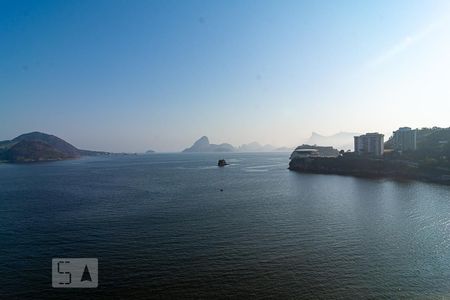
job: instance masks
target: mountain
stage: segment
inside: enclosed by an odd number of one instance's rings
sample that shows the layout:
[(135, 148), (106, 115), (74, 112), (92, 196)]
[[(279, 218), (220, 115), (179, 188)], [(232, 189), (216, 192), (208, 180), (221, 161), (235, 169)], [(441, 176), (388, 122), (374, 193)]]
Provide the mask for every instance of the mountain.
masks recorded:
[(199, 139), (190, 147), (183, 150), (182, 152), (231, 152), (235, 151), (235, 148), (231, 145), (226, 143), (218, 144), (220, 145), (210, 143), (208, 137), (204, 136)]
[(268, 152), (273, 151), (277, 148), (273, 146), (268, 144), (264, 145), (262, 145), (257, 142), (252, 142), (252, 143), (240, 145), (237, 149), (237, 151), (242, 152)]
[(16, 142), (27, 141), (29, 142), (36, 141), (47, 144), (56, 150), (60, 152), (69, 157), (78, 157), (81, 155), (79, 150), (75, 147), (67, 142), (55, 136), (39, 132), (32, 132), (30, 133), (23, 134), (13, 139), (12, 142)]
[(269, 144), (263, 145), (257, 142), (252, 142), (247, 144), (243, 144), (236, 148), (230, 144), (226, 143), (218, 144), (220, 145), (210, 143), (208, 137), (204, 136), (199, 139), (190, 147), (181, 152), (235, 152), (233, 151), (242, 152), (271, 152), (275, 151), (286, 152), (292, 151), (292, 148), (282, 147), (278, 148)]
[(59, 160), (73, 158), (78, 156), (72, 156), (62, 152), (53, 147), (48, 144), (38, 141), (31, 141), (23, 140), (16, 143), (4, 153), (4, 159), (9, 162), (31, 162), (38, 161)]
[(73, 158), (77, 158), (81, 156), (101, 155), (110, 154), (106, 152), (83, 150), (79, 149), (67, 142), (55, 136), (39, 132), (30, 132), (32, 133), (23, 134), (11, 140), (0, 142), (0, 161), (13, 162), (28, 162), (43, 161), (60, 160)]
[(313, 132), (309, 138), (303, 144), (322, 146), (333, 146), (334, 148), (348, 150), (353, 149), (354, 141), (354, 136), (360, 135), (360, 133), (344, 132), (340, 132), (330, 136), (326, 136)]

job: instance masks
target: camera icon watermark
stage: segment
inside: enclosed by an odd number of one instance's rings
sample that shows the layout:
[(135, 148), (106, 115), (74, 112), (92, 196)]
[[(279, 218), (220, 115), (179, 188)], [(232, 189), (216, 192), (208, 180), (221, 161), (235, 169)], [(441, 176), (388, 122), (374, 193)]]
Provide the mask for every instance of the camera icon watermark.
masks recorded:
[(52, 258), (52, 288), (98, 288), (98, 258)]

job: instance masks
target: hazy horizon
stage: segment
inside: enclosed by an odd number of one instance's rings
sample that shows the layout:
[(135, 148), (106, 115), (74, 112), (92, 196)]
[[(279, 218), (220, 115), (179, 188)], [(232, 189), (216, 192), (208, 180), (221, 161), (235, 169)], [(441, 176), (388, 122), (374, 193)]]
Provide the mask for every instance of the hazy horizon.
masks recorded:
[[(351, 148), (354, 146), (348, 147), (342, 147), (342, 145), (347, 144), (353, 145), (353, 140), (351, 134), (364, 134), (361, 132), (348, 132), (340, 131), (333, 134), (325, 135), (317, 132), (313, 132), (307, 137), (302, 138), (298, 139), (296, 143), (291, 144), (287, 145), (277, 145), (265, 143), (261, 143), (255, 140), (250, 141), (238, 144), (234, 144), (227, 141), (220, 141), (206, 136), (211, 144), (220, 144), (225, 143), (230, 144), (236, 148), (236, 150), (239, 150), (239, 147), (253, 143), (257, 142), (261, 146), (267, 145), (272, 146), (276, 148), (284, 148), (282, 147), (294, 148), (300, 145), (307, 144), (311, 145), (328, 146), (332, 146), (339, 150), (354, 150), (346, 148)], [(152, 150), (157, 152), (166, 153), (180, 152), (185, 149), (191, 147), (198, 139), (205, 137), (205, 135), (196, 138), (184, 145), (179, 148), (172, 150), (160, 150), (153, 148), (149, 148), (141, 149), (133, 151), (125, 150), (114, 150), (102, 148), (96, 148), (79, 146), (68, 137), (59, 136), (50, 132), (46, 132), (37, 130), (32, 131), (20, 133), (13, 137), (0, 139), (0, 141), (11, 140), (16, 137), (22, 134), (26, 134), (34, 132), (39, 132), (56, 136), (70, 143), (80, 149), (86, 150), (107, 151), (111, 152), (138, 153), (143, 153), (149, 150)], [(317, 144), (317, 143), (307, 141), (313, 137), (314, 134), (317, 134), (325, 138), (330, 138), (336, 135), (341, 134), (350, 134), (350, 137), (347, 142), (343, 144), (338, 142), (322, 143)], [(387, 134), (381, 133), (385, 135), (384, 140), (387, 141), (392, 134), (392, 132)]]
[(450, 4), (446, 1), (383, 1), (370, 3), (357, 1), (322, 2), (316, 1), (80, 1), (1, 1), (0, 9), (0, 140), (11, 139), (25, 132), (40, 131), (61, 137), (79, 148), (120, 152), (141, 152), (151, 149), (162, 152), (181, 151), (205, 134), (212, 143), (228, 143), (237, 146), (255, 141), (276, 146), (296, 146), (308, 138), (313, 131), (327, 136), (340, 132), (380, 132), (389, 137), (393, 130), (403, 126), (416, 128), (437, 126), (449, 128), (448, 115), (450, 108)]
[[(230, 144), (236, 148), (253, 143), (258, 143), (262, 146), (267, 145), (273, 146), (278, 148), (285, 147), (290, 147), (292, 148), (306, 143), (309, 138), (314, 134), (318, 134), (322, 136), (328, 137), (333, 135), (322, 135), (317, 132), (312, 132), (310, 136), (299, 140), (298, 142), (291, 145), (279, 145), (267, 144), (261, 143), (257, 141), (251, 141), (239, 144), (234, 144), (227, 141), (218, 141), (207, 136), (206, 136), (211, 144), (219, 144), (226, 143)], [(77, 146), (76, 142), (72, 142), (70, 137), (65, 137), (59, 136), (50, 132), (46, 132), (37, 130), (37, 131), (22, 132), (13, 137), (0, 139), (0, 141), (7, 140), (11, 140), (16, 137), (22, 134), (26, 134), (34, 132), (39, 132), (56, 136), (72, 144), (80, 149), (87, 150), (110, 151), (114, 151), (107, 149), (96, 149), (87, 147), (83, 147)], [(175, 150), (169, 150), (157, 151), (160, 152), (179, 152), (191, 146), (198, 140), (206, 135), (203, 135), (193, 140), (189, 143)], [(148, 150), (156, 150), (152, 148), (148, 148), (146, 149), (141, 149), (137, 151), (115, 151), (117, 152), (142, 153)], [(344, 133), (351, 133), (349, 132), (342, 132), (342, 131), (335, 134)]]

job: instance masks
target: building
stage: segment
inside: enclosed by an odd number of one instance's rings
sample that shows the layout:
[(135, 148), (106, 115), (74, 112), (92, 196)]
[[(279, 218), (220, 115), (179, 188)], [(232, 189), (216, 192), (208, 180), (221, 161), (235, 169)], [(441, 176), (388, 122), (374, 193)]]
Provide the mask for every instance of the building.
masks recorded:
[(295, 158), (316, 157), (335, 157), (339, 156), (339, 151), (330, 146), (326, 146), (306, 145), (301, 145), (296, 148), (292, 153), (290, 159)]
[(372, 155), (379, 156), (383, 155), (384, 151), (384, 135), (377, 133), (367, 133), (364, 135), (354, 137), (354, 148), (356, 153), (359, 154)]
[(413, 130), (409, 127), (402, 127), (395, 131), (393, 133), (393, 146), (394, 150), (399, 151), (413, 151), (417, 149), (416, 141), (417, 139), (417, 131)]
[(295, 150), (294, 150), (290, 157), (290, 159), (299, 158), (306, 158), (315, 157), (319, 157), (319, 153), (318, 150), (314, 149), (297, 149)]

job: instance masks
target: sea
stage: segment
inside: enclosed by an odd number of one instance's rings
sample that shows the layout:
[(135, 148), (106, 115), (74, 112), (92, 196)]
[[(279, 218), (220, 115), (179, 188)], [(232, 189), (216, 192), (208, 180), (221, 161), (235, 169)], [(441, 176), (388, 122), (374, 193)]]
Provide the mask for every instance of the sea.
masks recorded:
[[(222, 153), (192, 154), (163, 154), (90, 157), (74, 160), (25, 164), (0, 164), (0, 299), (214, 299), (219, 298), (264, 299), (441, 299), (450, 298), (450, 186), (412, 181), (397, 181), (389, 179), (369, 179), (332, 175), (303, 174), (287, 170), (290, 153)], [(53, 258), (98, 258), (98, 288), (52, 288), (52, 262)], [(228, 167), (217, 167), (217, 159), (227, 159)]]

